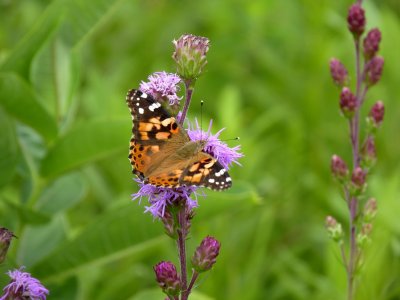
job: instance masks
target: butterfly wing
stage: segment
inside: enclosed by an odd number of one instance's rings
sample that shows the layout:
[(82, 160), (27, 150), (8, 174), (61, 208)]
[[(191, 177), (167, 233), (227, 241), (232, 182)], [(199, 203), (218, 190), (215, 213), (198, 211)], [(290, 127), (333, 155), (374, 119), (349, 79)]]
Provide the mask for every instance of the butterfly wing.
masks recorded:
[[(133, 124), (132, 135), (130, 142), (129, 158), (133, 169), (133, 173), (143, 180), (156, 169), (157, 169), (160, 163), (189, 139), (186, 133), (180, 127), (177, 123), (175, 118), (170, 116), (170, 114), (151, 96), (138, 90), (133, 89), (128, 92), (126, 99), (129, 108), (131, 112)], [(170, 146), (165, 150), (167, 144)], [(172, 143), (167, 142), (173, 139)]]
[(182, 174), (179, 181), (180, 185), (192, 185), (201, 186), (209, 188), (213, 190), (224, 190), (230, 188), (232, 184), (231, 178), (226, 170), (215, 158), (208, 154), (204, 152), (199, 152), (198, 154), (185, 169)]

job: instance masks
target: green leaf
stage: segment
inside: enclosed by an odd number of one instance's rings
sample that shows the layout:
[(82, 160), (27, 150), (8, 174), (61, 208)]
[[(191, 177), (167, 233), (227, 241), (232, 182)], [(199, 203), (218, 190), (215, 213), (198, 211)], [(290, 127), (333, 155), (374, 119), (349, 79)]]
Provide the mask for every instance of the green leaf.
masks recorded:
[(19, 203), (18, 204), (8, 200), (5, 200), (5, 203), (14, 210), (14, 215), (17, 214), (19, 218), (20, 219), (21, 219), (23, 223), (32, 224), (43, 224), (48, 222), (50, 218), (46, 215), (38, 211), (34, 210), (31, 209)]
[(51, 115), (44, 109), (27, 83), (20, 77), (14, 74), (8, 73), (2, 73), (0, 76), (0, 105), (2, 105), (5, 111), (27, 125), (34, 129), (46, 139), (49, 140), (55, 137), (57, 133), (57, 127), (55, 122)]
[(65, 238), (65, 227), (63, 218), (61, 215), (51, 220), (53, 221), (45, 225), (39, 226), (31, 226), (27, 227), (23, 234), (20, 238), (20, 244), (18, 248), (18, 252), (17, 256), (19, 261), (25, 266), (29, 267), (40, 260), (54, 250)]
[(17, 163), (18, 155), (18, 147), (16, 135), (14, 126), (13, 122), (7, 115), (0, 106), (0, 133), (1, 131), (0, 140), (0, 188), (6, 184), (11, 180), (14, 175)]
[(74, 239), (63, 244), (50, 255), (33, 267), (33, 273), (47, 280), (51, 281), (75, 274), (81, 269), (90, 265), (91, 266), (101, 265), (108, 262), (128, 256), (132, 259), (141, 252), (147, 252), (151, 249), (157, 249), (166, 241), (164, 236), (160, 235), (160, 224), (151, 221), (149, 215), (144, 215), (142, 209), (133, 203), (130, 203), (123, 207), (110, 211), (89, 225)]
[(130, 123), (125, 120), (100, 120), (87, 122), (85, 124), (72, 130), (59, 139), (49, 151), (47, 155), (42, 161), (41, 174), (47, 177), (62, 173), (72, 169), (77, 168), (86, 163), (94, 161), (111, 155), (126, 148), (130, 137)]
[(69, 46), (73, 47), (83, 40), (96, 24), (107, 17), (107, 13), (117, 6), (122, 1), (108, 0), (94, 0), (90, 1), (82, 0), (68, 0), (68, 9), (67, 16), (61, 27), (61, 35), (63, 39)]
[(0, 68), (1, 71), (12, 71), (16, 72), (25, 79), (28, 79), (31, 62), (36, 53), (47, 40), (52, 33), (54, 33), (65, 10), (64, 6), (65, 2), (63, 1), (54, 1), (51, 5), (50, 4), (38, 20), (21, 40), (16, 47), (7, 58)]
[(86, 184), (82, 175), (78, 173), (71, 173), (57, 179), (50, 184), (43, 192), (40, 196), (36, 205), (37, 210), (44, 213), (53, 214), (64, 211), (72, 207), (80, 201), (87, 192)]

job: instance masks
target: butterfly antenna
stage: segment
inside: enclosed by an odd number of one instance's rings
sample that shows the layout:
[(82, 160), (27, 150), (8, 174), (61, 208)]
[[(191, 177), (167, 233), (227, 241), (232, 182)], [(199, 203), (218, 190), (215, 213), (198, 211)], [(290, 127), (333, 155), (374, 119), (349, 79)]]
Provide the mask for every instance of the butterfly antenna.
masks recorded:
[(236, 138), (232, 138), (221, 140), (219, 141), (227, 142), (225, 141), (239, 140), (240, 140), (240, 137), (234, 137)]
[(204, 102), (202, 99), (200, 102), (201, 107), (200, 108), (200, 125), (201, 139), (199, 140), (202, 140), (202, 123), (203, 117), (202, 119), (203, 112), (203, 108)]

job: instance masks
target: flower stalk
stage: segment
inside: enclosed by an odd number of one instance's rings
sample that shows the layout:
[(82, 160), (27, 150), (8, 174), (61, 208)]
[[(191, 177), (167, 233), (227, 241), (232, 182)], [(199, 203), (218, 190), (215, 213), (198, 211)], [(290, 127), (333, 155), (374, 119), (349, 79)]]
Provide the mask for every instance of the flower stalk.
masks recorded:
[[(352, 152), (352, 167), (351, 176), (348, 176), (348, 170), (345, 161), (335, 154), (331, 161), (332, 173), (342, 186), (344, 196), (349, 212), (348, 252), (343, 241), (344, 234), (338, 239), (338, 227), (341, 231), (341, 224), (335, 220), (329, 219), (330, 226), (327, 225), (328, 232), (333, 240), (339, 244), (342, 258), (347, 274), (347, 299), (352, 300), (355, 294), (356, 286), (356, 275), (360, 267), (364, 247), (369, 238), (372, 228), (371, 217), (376, 215), (376, 203), (375, 199), (364, 202), (365, 189), (370, 169), (376, 159), (375, 139), (376, 129), (382, 123), (384, 111), (383, 103), (379, 101), (373, 106), (367, 119), (366, 134), (363, 144), (360, 132), (361, 125), (360, 110), (365, 101), (368, 89), (377, 83), (380, 79), (384, 62), (382, 57), (377, 56), (381, 35), (379, 29), (375, 28), (369, 31), (363, 41), (363, 49), (361, 49), (361, 38), (364, 33), (366, 24), (365, 12), (362, 6), (362, 1), (358, 0), (349, 9), (347, 20), (349, 30), (353, 36), (355, 55), (355, 94), (352, 93), (347, 81), (348, 77), (346, 68), (336, 59), (331, 59), (330, 66), (332, 78), (335, 84), (343, 88), (340, 97), (340, 107), (343, 114), (348, 120), (350, 144)], [(364, 58), (364, 64), (361, 63)]]

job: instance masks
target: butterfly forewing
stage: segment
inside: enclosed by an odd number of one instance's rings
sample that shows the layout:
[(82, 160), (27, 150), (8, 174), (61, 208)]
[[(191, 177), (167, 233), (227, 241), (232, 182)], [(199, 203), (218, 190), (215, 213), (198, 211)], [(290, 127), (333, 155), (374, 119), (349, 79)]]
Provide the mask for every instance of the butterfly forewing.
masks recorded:
[(192, 149), (192, 144), (185, 130), (180, 127), (175, 118), (170, 115), (153, 97), (138, 90), (133, 89), (128, 92), (126, 100), (131, 112), (133, 123), (132, 133), (133, 135), (130, 142), (129, 158), (133, 169), (133, 173), (146, 183), (158, 186), (168, 187), (189, 186), (204, 186), (216, 190), (222, 190), (231, 187), (231, 180), (228, 174), (221, 164), (213, 157), (200, 149), (187, 153), (186, 149)]

